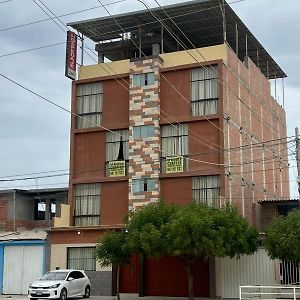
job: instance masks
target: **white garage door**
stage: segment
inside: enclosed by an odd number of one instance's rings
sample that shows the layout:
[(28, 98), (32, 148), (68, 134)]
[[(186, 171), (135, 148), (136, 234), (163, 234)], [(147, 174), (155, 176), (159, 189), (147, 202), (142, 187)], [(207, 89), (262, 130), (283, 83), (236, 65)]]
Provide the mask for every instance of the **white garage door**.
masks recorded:
[(3, 294), (27, 294), (29, 284), (34, 281), (42, 275), (43, 269), (43, 246), (4, 246), (4, 270), (3, 279)]
[(255, 254), (251, 255), (242, 255), (239, 259), (235, 258), (231, 259), (229, 258), (225, 258), (221, 259), (221, 288), (222, 298), (239, 298), (239, 285), (276, 285), (275, 272), (275, 262), (269, 257), (264, 249), (260, 248)]

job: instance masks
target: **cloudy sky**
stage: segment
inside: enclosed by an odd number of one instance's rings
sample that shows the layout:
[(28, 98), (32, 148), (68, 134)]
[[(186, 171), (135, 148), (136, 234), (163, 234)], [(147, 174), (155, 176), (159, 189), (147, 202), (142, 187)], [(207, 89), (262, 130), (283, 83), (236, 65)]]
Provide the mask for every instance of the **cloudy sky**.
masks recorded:
[[(12, 179), (30, 176), (36, 177), (36, 180), (28, 180), (5, 182), (0, 182), (0, 189), (13, 188), (35, 188), (37, 183), (39, 188), (67, 186), (68, 178), (65, 174), (69, 165), (69, 140), (70, 114), (44, 101), (0, 76), (0, 181), (8, 178)], [(24, 86), (68, 109), (70, 108), (70, 93), (71, 81), (64, 77), (65, 49), (65, 38), (64, 27), (59, 28), (52, 20), (37, 22), (49, 18), (46, 14), (35, 2), (45, 9), (37, 0), (0, 0), (0, 73), (14, 80)], [(285, 107), (287, 114), (288, 136), (293, 136), (295, 127), (300, 125), (300, 71), (300, 42), (298, 33), (300, 32), (300, 0), (244, 0), (230, 5), (252, 32), (288, 75), (285, 84)], [(96, 17), (106, 16), (107, 12), (103, 9), (97, 0), (43, 0), (43, 3), (65, 23)], [(106, 7), (113, 14), (121, 13), (144, 8), (142, 4), (135, 0), (102, 0), (102, 4), (112, 4)], [(291, 184), (291, 197), (297, 197), (296, 180), (296, 168), (291, 168), (290, 176)], [(51, 47), (15, 54), (17, 52), (55, 44), (60, 44)], [(181, 2), (177, 0), (159, 0), (161, 5), (171, 4)], [(151, 8), (156, 6), (155, 1), (144, 0)], [(90, 64), (94, 63), (90, 58), (86, 57), (85, 64)], [(41, 178), (39, 177), (59, 174), (63, 176)], [(282, 97), (279, 91), (280, 98), (278, 102), (282, 103)], [(295, 165), (295, 160), (291, 160), (291, 166)], [(95, 46), (89, 43), (90, 48)]]

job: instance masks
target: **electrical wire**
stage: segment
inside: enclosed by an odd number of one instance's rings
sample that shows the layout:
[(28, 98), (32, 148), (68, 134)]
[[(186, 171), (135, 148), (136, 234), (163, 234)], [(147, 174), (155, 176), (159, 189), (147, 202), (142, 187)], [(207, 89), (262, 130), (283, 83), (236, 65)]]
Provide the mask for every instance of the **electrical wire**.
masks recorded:
[(9, 56), (17, 54), (29, 52), (42, 49), (52, 47), (59, 45), (66, 44), (66, 42), (59, 42), (61, 43), (56, 43), (48, 45), (38, 47), (24, 50), (19, 51), (15, 52), (8, 53), (1, 55), (0, 54), (0, 58)]
[[(42, 1), (38, 0), (44, 7), (54, 15), (54, 17), (50, 17), (51, 20), (58, 19), (60, 23), (68, 29), (68, 27), (53, 13)], [(37, 3), (35, 0), (33, 0), (48, 16), (50, 15), (39, 5)], [(98, 1), (101, 5), (101, 6), (105, 8), (107, 12), (111, 15), (104, 5), (99, 1)], [(61, 28), (59, 24), (58, 25), (56, 21), (55, 23)], [(118, 24), (121, 28), (122, 28), (122, 27)], [(218, 146), (220, 147), (221, 146), (217, 145)], [(170, 121), (169, 123), (171, 124)], [(191, 137), (193, 138), (192, 135)], [(202, 138), (201, 135), (200, 137)], [(203, 144), (202, 141), (201, 143)], [(238, 0), (237, 2), (239, 2)], [(212, 146), (211, 148), (213, 148)]]
[[(24, 27), (36, 24), (54, 19), (51, 17), (49, 17), (49, 18), (36, 21), (23, 24), (11, 27), (4, 28), (0, 29), (0, 32), (6, 31), (10, 30)], [(57, 17), (61, 17), (70, 16), (71, 15), (96, 9), (101, 8), (101, 6), (95, 6), (93, 7), (76, 11), (68, 13), (59, 16)], [(119, 0), (109, 3), (105, 4), (105, 6), (110, 6), (119, 3), (124, 2), (129, 0)], [(11, 1), (13, 0), (7, 0), (3, 2)], [(1, 5), (1, 1), (0, 3)]]
[[(68, 27), (54, 14), (52, 10), (51, 10), (40, 0), (38, 0), (53, 16), (55, 18), (68, 30)], [(108, 12), (110, 16), (112, 16), (115, 22), (117, 22), (118, 26), (122, 29), (121, 25), (120, 25), (110, 13), (106, 7), (104, 6), (100, 0), (98, 0), (98, 1), (104, 9)], [(121, 84), (123, 88), (125, 88), (130, 94), (130, 90), (125, 86)], [(196, 139), (191, 135), (191, 139), (192, 138), (203, 144), (205, 144), (204, 143)], [(38, 5), (48, 16), (50, 16), (45, 10)], [(121, 79), (127, 84), (127, 82), (115, 72), (120, 78)], [(55, 21), (56, 25), (58, 25), (61, 29), (61, 26), (56, 22)], [(113, 71), (114, 71), (108, 64), (107, 66)], [(168, 122), (170, 125), (175, 127), (172, 123)], [(211, 148), (213, 148), (212, 147), (206, 144), (205, 145), (207, 146)], [(87, 48), (92, 51), (93, 55), (94, 54), (92, 50), (88, 47)], [(200, 136), (199, 136), (200, 138), (205, 139), (204, 137)], [(176, 122), (180, 125), (183, 125), (178, 122)], [(37, 2), (34, 0), (33, 0), (35, 4)], [(169, 115), (165, 113), (164, 111), (165, 115)], [(160, 111), (164, 112), (162, 110)], [(218, 145), (217, 145), (217, 146), (221, 147)], [(63, 31), (65, 32), (64, 29)], [(125, 32), (124, 29), (123, 31)]]
[[(199, 161), (205, 163), (205, 162), (202, 161)], [(36, 3), (35, 1), (34, 1)], [(40, 1), (40, 2), (42, 2)], [(100, 2), (100, 1), (99, 1)], [(207, 162), (206, 163), (207, 163)]]
[[(157, 20), (163, 27), (167, 29), (167, 30), (176, 41), (180, 43), (180, 44), (195, 61), (199, 63), (199, 65), (205, 69), (210, 73), (212, 72), (198, 60), (189, 50), (187, 46), (176, 36), (171, 29), (169, 29), (167, 25), (157, 17), (155, 13), (141, 0), (136, 0), (139, 2), (143, 4), (146, 8)], [(159, 3), (157, 0), (154, 1), (159, 5), (159, 7), (163, 9), (165, 13), (168, 17), (175, 25), (184, 36), (190, 43), (192, 46), (210, 67), (212, 66), (204, 56), (199, 50), (179, 27)], [(239, 101), (247, 107), (250, 111), (252, 113), (258, 118), (262, 125), (266, 125), (266, 122), (262, 122), (262, 119), (247, 105), (238, 96), (234, 95), (234, 94), (229, 87), (225, 85), (223, 81), (217, 78), (218, 82), (231, 94), (236, 97)], [(237, 77), (237, 73), (232, 70), (229, 68), (233, 73), (239, 82), (239, 78)], [(269, 126), (274, 128), (272, 125), (268, 124)]]

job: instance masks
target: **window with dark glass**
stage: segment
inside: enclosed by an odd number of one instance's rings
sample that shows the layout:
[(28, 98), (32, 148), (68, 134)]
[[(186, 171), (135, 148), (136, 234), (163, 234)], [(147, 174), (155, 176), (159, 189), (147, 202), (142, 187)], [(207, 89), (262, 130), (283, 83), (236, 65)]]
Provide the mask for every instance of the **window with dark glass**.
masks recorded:
[(218, 112), (218, 66), (207, 66), (205, 67), (199, 68), (191, 70), (191, 95), (192, 115), (197, 116), (215, 114)]

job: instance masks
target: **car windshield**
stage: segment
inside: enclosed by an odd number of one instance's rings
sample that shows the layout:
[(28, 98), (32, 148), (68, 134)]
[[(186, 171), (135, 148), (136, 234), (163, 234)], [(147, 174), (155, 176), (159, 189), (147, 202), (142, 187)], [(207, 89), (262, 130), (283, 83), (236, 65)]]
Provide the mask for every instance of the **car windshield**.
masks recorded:
[(64, 280), (68, 274), (68, 272), (49, 272), (45, 274), (40, 280)]

